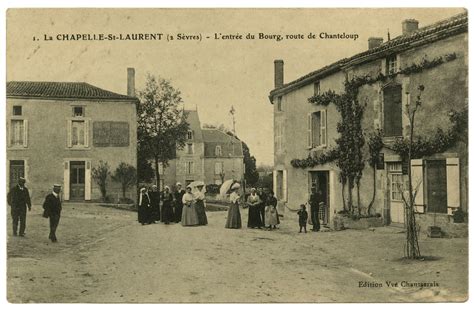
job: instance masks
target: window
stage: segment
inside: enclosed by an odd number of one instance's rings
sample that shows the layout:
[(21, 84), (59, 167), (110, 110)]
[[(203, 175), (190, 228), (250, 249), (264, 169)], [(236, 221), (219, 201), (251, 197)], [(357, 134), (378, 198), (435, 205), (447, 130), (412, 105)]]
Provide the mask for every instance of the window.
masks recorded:
[(215, 156), (219, 156), (218, 157), (222, 156), (222, 149), (220, 145), (217, 145), (215, 148)]
[(397, 57), (396, 55), (392, 55), (392, 56), (387, 57), (386, 62), (386, 71), (387, 75), (391, 75), (396, 73), (398, 71), (397, 68)]
[(72, 125), (71, 138), (72, 146), (85, 146), (85, 122), (83, 121), (78, 121), (74, 120), (73, 122), (72, 120)]
[(219, 174), (223, 173), (223, 162), (216, 162), (215, 165), (215, 175), (219, 175)]
[(314, 83), (314, 95), (320, 95), (320, 82), (318, 81)]
[(402, 192), (406, 189), (406, 185), (404, 183), (404, 179), (402, 173), (402, 164), (400, 163), (388, 163), (388, 167), (390, 179), (390, 197), (392, 201), (403, 201)]
[(277, 111), (282, 111), (282, 98), (280, 95), (277, 99)]
[(193, 138), (193, 131), (192, 130), (188, 130), (187, 134), (187, 138), (188, 140), (192, 140)]
[(21, 116), (22, 114), (22, 106), (13, 106), (13, 113), (11, 113), (15, 116)]
[(189, 154), (193, 154), (194, 152), (193, 144), (191, 143), (187, 143), (186, 148), (186, 153)]
[(320, 110), (322, 111), (314, 112), (309, 114), (307, 123), (308, 131), (307, 137), (308, 141), (308, 148), (322, 147), (326, 146), (327, 142), (327, 130), (326, 132), (327, 124), (327, 115), (326, 110)]
[(185, 174), (194, 174), (194, 163), (192, 162), (185, 162)]
[(427, 192), (426, 190), (427, 198), (427, 211), (435, 213), (447, 213), (448, 199), (447, 186), (447, 163), (445, 159), (439, 160), (425, 160), (426, 168), (426, 180)]
[(80, 106), (74, 106), (73, 109), (73, 117), (84, 117), (84, 107)]
[(277, 152), (281, 152), (283, 149), (282, 147), (283, 131), (282, 121), (280, 120), (276, 120), (275, 123), (275, 149)]
[(15, 119), (10, 121), (10, 145), (16, 147), (21, 146), (26, 147), (27, 143), (27, 120), (15, 120)]
[(401, 85), (393, 85), (386, 87), (383, 91), (383, 114), (384, 118), (383, 121), (383, 125), (384, 133), (386, 137), (391, 137), (402, 136), (402, 89)]

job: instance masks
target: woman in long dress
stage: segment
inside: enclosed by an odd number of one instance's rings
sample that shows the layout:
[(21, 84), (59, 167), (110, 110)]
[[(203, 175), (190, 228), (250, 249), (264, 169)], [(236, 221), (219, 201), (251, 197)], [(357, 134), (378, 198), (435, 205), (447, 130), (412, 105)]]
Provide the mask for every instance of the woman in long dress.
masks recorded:
[(152, 190), (148, 192), (148, 195), (151, 201), (151, 212), (150, 214), (152, 222), (155, 223), (156, 221), (160, 221), (160, 214), (161, 216), (160, 209), (160, 193), (156, 185), (152, 185), (151, 189)]
[(231, 205), (228, 211), (227, 219), (226, 223), (225, 228), (240, 229), (242, 226), (241, 221), (241, 217), (239, 207), (239, 203), (240, 197), (238, 193), (239, 187), (240, 189), (240, 184), (236, 183), (231, 188), (232, 192), (229, 199), (230, 199)]
[(194, 193), (193, 192), (194, 198), (196, 211), (198, 219), (199, 225), (206, 225), (208, 224), (207, 217), (205, 211), (205, 195), (203, 191), (204, 183), (199, 183), (196, 187), (196, 189)]
[(268, 197), (266, 202), (265, 217), (265, 225), (270, 229), (268, 230), (276, 229), (276, 225), (279, 224), (278, 214), (277, 207), (277, 200), (274, 196), (274, 195), (273, 191), (270, 191), (270, 193)]
[(173, 201), (173, 197), (168, 186), (165, 186), (164, 191), (162, 195), (162, 201), (163, 203), (162, 208), (162, 212), (161, 221), (165, 223), (166, 224), (168, 224), (173, 221), (173, 209), (172, 205)]
[(140, 189), (140, 193), (138, 207), (138, 222), (142, 224), (143, 225), (152, 223), (151, 214), (151, 201), (146, 188), (144, 187)]
[(175, 209), (174, 213), (175, 219), (174, 219), (176, 223), (182, 222), (181, 221), (183, 207), (183, 204), (182, 199), (185, 192), (186, 191), (181, 188), (182, 184), (178, 182), (176, 185), (176, 190), (174, 194), (175, 204)]
[(257, 228), (261, 229), (262, 225), (262, 221), (260, 216), (260, 212), (259, 207), (260, 209), (261, 200), (259, 196), (256, 192), (256, 188), (252, 188), (251, 193), (247, 199), (248, 207), (249, 205), (248, 214), (248, 225), (247, 223), (248, 228)]
[(182, 200), (183, 205), (182, 216), (181, 222), (182, 226), (195, 226), (199, 224), (197, 215), (196, 210), (194, 204), (194, 198), (193, 196), (191, 187), (188, 186), (186, 189), (186, 193), (183, 195)]

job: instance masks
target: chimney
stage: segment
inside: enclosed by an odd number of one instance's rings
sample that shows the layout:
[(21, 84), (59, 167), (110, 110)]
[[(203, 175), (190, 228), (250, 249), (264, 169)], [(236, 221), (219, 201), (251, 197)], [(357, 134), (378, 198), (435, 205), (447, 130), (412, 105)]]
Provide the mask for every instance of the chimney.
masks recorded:
[(275, 60), (274, 63), (274, 87), (277, 88), (283, 86), (284, 82), (284, 61), (282, 60)]
[(368, 42), (368, 48), (369, 50), (380, 46), (383, 42), (383, 38), (379, 37), (369, 37)]
[(417, 30), (418, 30), (418, 26), (419, 22), (417, 20), (413, 19), (407, 19), (402, 22), (402, 34), (405, 35), (409, 34)]
[(127, 68), (127, 95), (133, 97), (135, 97), (135, 69), (133, 68)]

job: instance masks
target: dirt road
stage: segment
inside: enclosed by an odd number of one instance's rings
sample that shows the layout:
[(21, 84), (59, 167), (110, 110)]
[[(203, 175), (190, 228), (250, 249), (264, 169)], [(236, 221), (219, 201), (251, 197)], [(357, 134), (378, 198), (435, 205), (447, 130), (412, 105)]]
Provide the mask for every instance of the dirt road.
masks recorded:
[[(67, 204), (58, 231), (59, 243), (54, 244), (47, 241), (48, 231), (47, 220), (42, 218), (38, 206), (28, 215), (27, 238), (12, 237), (8, 226), (8, 301), (13, 302), (340, 302), (461, 301), (467, 298), (468, 239), (429, 239), (421, 236), (420, 246), (423, 254), (431, 260), (419, 261), (402, 261), (404, 233), (400, 229), (388, 227), (372, 230), (329, 232), (299, 234), (296, 216), (286, 215), (279, 230), (267, 231), (252, 229), (232, 230), (224, 229), (226, 212), (208, 212), (209, 225), (204, 227), (183, 227), (178, 224), (167, 225), (161, 224), (142, 226), (136, 223), (136, 213), (91, 205)], [(436, 285), (431, 287), (406, 286), (424, 282)], [(246, 225), (247, 211), (243, 210), (242, 217)]]

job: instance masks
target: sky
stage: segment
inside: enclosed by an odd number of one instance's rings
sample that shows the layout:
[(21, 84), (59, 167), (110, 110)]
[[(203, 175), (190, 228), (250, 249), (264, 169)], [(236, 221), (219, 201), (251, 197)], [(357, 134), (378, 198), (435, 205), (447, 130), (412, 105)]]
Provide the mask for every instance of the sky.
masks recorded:
[[(136, 88), (140, 91), (144, 86), (146, 75), (151, 74), (171, 80), (173, 85), (181, 91), (186, 109), (197, 109), (202, 123), (221, 124), (232, 129), (232, 120), (229, 111), (232, 105), (235, 109), (236, 133), (248, 145), (258, 164), (273, 164), (273, 108), (268, 99), (269, 92), (274, 88), (273, 61), (282, 58), (285, 63), (285, 83), (338, 60), (366, 50), (368, 37), (383, 37), (386, 41), (388, 30), (392, 38), (401, 34), (401, 21), (411, 18), (418, 19), (421, 27), (462, 12), (462, 9), (445, 9), (231, 9), (225, 10), (205, 9), (79, 9), (46, 10), (10, 9), (7, 13), (7, 81), (67, 81), (86, 82), (104, 89), (126, 95), (127, 85), (127, 66), (136, 69)], [(160, 41), (45, 41), (44, 36), (56, 38), (57, 34), (110, 34), (163, 33), (165, 37)], [(214, 36), (242, 34), (244, 38), (248, 33), (272, 35), (291, 35), (302, 34), (306, 39), (215, 40)], [(358, 39), (320, 39), (319, 34), (324, 32), (331, 34), (344, 33), (358, 35)], [(177, 34), (201, 35), (202, 40), (176, 40)], [(175, 41), (166, 41), (166, 34), (174, 35)], [(316, 39), (307, 39), (309, 32), (317, 35)]]

